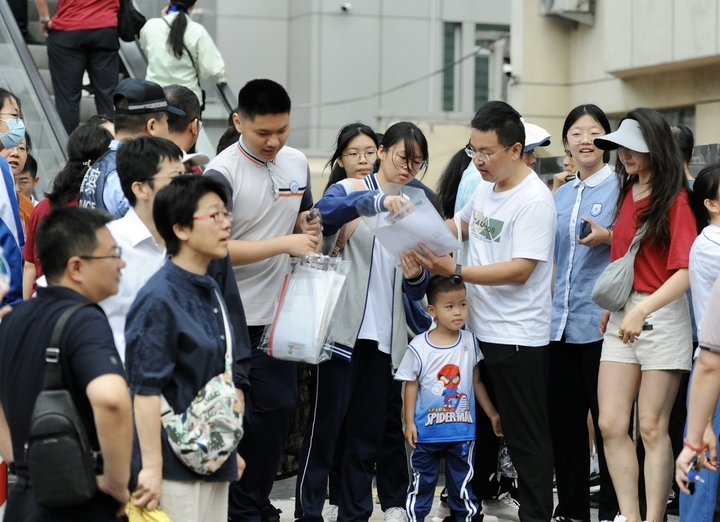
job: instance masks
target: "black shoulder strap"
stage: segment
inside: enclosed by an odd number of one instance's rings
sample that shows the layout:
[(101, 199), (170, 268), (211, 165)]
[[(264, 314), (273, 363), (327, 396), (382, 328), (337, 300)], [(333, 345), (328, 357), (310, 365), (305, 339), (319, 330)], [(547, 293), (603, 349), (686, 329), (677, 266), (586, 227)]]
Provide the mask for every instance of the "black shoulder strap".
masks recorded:
[(62, 313), (55, 324), (50, 341), (50, 346), (46, 348), (45, 355), (46, 363), (43, 386), (43, 390), (50, 390), (63, 389), (62, 375), (60, 361), (60, 351), (59, 347), (62, 334), (65, 326), (69, 319), (80, 309), (90, 305), (87, 303), (83, 303), (77, 305), (71, 306)]
[[(183, 47), (190, 59), (194, 70), (195, 70), (198, 82), (199, 85), (200, 83), (200, 75), (198, 70), (195, 64), (194, 58), (193, 58), (191, 53), (183, 41)], [(172, 27), (170, 23), (164, 18), (162, 18), (165, 23), (171, 28)], [(184, 13), (178, 13), (178, 16), (182, 15)]]

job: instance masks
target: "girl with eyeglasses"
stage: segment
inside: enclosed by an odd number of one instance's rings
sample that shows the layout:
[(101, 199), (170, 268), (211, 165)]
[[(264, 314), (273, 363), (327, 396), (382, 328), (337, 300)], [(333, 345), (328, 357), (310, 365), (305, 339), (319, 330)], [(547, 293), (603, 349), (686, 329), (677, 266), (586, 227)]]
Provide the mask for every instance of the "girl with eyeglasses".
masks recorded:
[(325, 254), (333, 251), (353, 263), (346, 282), (347, 294), (339, 316), (335, 319), (337, 327), (332, 358), (312, 369), (311, 414), (300, 456), (295, 515), (297, 521), (321, 520), (330, 468), (341, 427), (345, 430), (344, 450), (341, 467), (341, 488), (338, 506), (338, 520), (369, 520), (373, 510), (372, 489), (373, 470), (383, 440), (386, 414), (391, 392), (391, 367), (397, 368), (407, 347), (406, 317), (403, 302), (403, 290), (412, 299), (421, 300), (429, 276), (410, 258), (403, 255), (400, 260), (402, 271), (397, 269), (398, 260), (380, 244), (360, 217), (360, 213), (397, 212), (406, 206), (404, 197), (384, 194), (382, 188), (389, 184), (405, 185), (426, 167), (428, 156), (427, 142), (421, 130), (411, 122), (400, 122), (390, 127), (384, 135), (377, 152), (380, 161), (377, 171), (369, 174), (363, 179), (345, 179), (329, 187), (316, 205), (322, 216)]
[(346, 178), (353, 178), (362, 179), (374, 171), (374, 164), (377, 158), (377, 151), (379, 144), (377, 137), (372, 128), (359, 122), (345, 125), (338, 134), (335, 151), (325, 167), (331, 167), (331, 172), (325, 191), (334, 184)]
[(593, 144), (594, 138), (603, 136), (611, 131), (607, 117), (597, 105), (583, 104), (570, 111), (563, 125), (562, 138), (564, 147), (577, 167), (572, 173), (575, 179), (561, 185), (554, 194), (557, 217), (555, 240), (555, 275), (552, 307), (551, 340), (548, 351), (548, 411), (555, 457), (554, 461), (558, 499), (554, 514), (558, 520), (590, 520), (590, 455), (587, 417), (590, 410), (594, 426), (600, 478), (599, 521), (613, 520), (617, 512), (617, 502), (607, 468), (598, 420), (597, 378), (602, 347), (602, 334), (595, 328), (587, 326), (599, 324), (603, 311), (590, 297), (595, 280), (610, 261), (610, 235), (608, 230), (613, 222), (618, 194), (618, 177), (607, 164), (610, 154)]

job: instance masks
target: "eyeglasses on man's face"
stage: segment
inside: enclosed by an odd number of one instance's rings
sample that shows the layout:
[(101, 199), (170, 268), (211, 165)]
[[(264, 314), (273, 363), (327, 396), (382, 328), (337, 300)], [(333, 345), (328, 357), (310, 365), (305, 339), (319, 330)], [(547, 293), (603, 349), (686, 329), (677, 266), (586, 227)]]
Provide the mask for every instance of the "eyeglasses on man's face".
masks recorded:
[(495, 156), (495, 155), (508, 149), (511, 146), (506, 146), (506, 147), (498, 151), (491, 154), (486, 153), (473, 150), (469, 144), (465, 149), (465, 152), (470, 158), (475, 159), (477, 158), (485, 163), (490, 161), (491, 157)]
[(117, 246), (112, 247), (113, 255), (97, 256), (89, 255), (81, 256), (77, 256), (82, 259), (87, 260), (114, 259), (122, 259), (122, 247), (115, 245)]

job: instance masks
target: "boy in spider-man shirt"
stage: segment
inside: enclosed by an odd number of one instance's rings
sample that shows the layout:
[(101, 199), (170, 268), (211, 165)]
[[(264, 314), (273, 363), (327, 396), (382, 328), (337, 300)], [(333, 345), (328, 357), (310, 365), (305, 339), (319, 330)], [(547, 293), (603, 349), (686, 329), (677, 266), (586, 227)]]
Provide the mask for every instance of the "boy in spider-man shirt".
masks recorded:
[(445, 474), (450, 506), (459, 521), (478, 520), (479, 504), (471, 489), (470, 482), (473, 473), (475, 429), (474, 420), (476, 399), (491, 421), (495, 435), (502, 436), (500, 419), (480, 378), (478, 362), (483, 358), (474, 335), (462, 328), (467, 319), (466, 291), (464, 283), (457, 277), (434, 276), (427, 287), (428, 311), (437, 324), (436, 328), (417, 336), (412, 340), (395, 377), (405, 382), (403, 397), (406, 442), (413, 448), (411, 459), (413, 478), (408, 491), (406, 509), (409, 521), (422, 521), (429, 513), (432, 506), (440, 459), (445, 457), (446, 465)]

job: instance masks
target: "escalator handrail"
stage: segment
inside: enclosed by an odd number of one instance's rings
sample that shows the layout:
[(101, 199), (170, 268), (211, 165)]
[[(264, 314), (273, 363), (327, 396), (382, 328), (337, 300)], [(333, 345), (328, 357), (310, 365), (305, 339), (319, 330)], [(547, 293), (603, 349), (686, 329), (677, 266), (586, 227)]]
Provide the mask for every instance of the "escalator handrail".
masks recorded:
[(18, 53), (47, 120), (64, 157), (67, 161), (67, 146), (68, 136), (53, 102), (21, 33), (10, 8), (6, 1), (0, 1), (0, 15), (3, 19), (8, 29), (12, 42)]
[(225, 107), (229, 114), (235, 111), (237, 104), (235, 100), (235, 95), (232, 90), (227, 83), (217, 83), (215, 86), (221, 101)]

